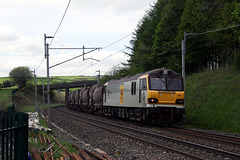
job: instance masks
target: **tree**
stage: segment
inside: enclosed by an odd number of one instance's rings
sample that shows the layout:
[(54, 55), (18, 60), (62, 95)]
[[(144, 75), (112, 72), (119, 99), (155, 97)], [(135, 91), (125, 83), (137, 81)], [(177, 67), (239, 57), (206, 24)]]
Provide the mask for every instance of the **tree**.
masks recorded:
[(225, 28), (232, 26), (238, 26), (240, 23), (240, 5), (239, 0), (175, 0), (157, 0), (157, 1), (139, 22), (132, 38), (130, 42), (131, 46), (131, 53), (128, 54), (130, 57), (128, 61), (128, 70), (126, 73), (130, 75), (152, 69), (164, 67), (165, 68), (170, 68), (178, 72), (181, 72), (181, 45), (185, 31), (194, 35), (187, 37), (187, 44), (186, 49), (187, 53), (185, 58), (186, 69), (186, 73), (191, 73), (204, 71), (206, 69), (215, 69), (221, 66), (225, 67), (234, 64), (238, 69), (240, 65), (240, 27), (216, 31), (214, 30)]
[[(230, 29), (221, 31), (209, 33), (191, 37), (187, 42), (186, 68), (186, 72), (190, 73), (195, 72), (203, 71), (206, 69), (214, 69), (220, 66), (228, 66), (232, 63), (233, 55), (233, 51), (237, 49), (239, 44), (235, 39), (236, 39), (233, 33), (233, 29)], [(207, 33), (205, 32), (232, 26), (234, 23), (233, 15), (234, 5), (233, 0), (211, 0), (213, 1), (205, 0), (200, 1), (198, 0), (187, 0), (185, 6), (184, 11), (181, 17), (181, 23), (178, 28), (178, 32), (177, 43), (181, 42), (183, 38), (183, 32), (192, 33), (194, 34), (199, 33)]]
[(9, 74), (9, 78), (10, 77), (16, 85), (17, 83), (20, 88), (25, 87), (28, 80), (31, 80), (32, 76), (32, 74), (29, 68), (30, 67), (16, 67), (18, 68), (14, 68)]
[(101, 84), (103, 84), (110, 80), (115, 79), (119, 79), (125, 76), (129, 75), (128, 70), (128, 68), (120, 67), (119, 65), (117, 66), (112, 66), (114, 67), (110, 69), (110, 71), (105, 74), (100, 80)]
[(181, 16), (184, 9), (185, 1), (186, 0), (169, 0), (167, 4), (164, 7), (162, 11), (162, 17), (156, 28), (154, 37), (154, 41), (153, 45), (152, 50), (154, 57), (157, 57), (151, 62), (155, 63), (154, 68), (164, 67), (166, 68), (170, 68), (178, 72), (182, 71), (180, 70), (182, 69), (178, 66), (181, 65), (181, 51), (178, 47), (177, 49), (176, 41), (175, 39), (178, 33), (177, 34), (177, 29), (181, 21)]
[(137, 29), (135, 30), (133, 40), (129, 41), (132, 46), (131, 50), (130, 59), (128, 62), (130, 67), (130, 74), (134, 74), (145, 71), (150, 70), (154, 68), (152, 61), (153, 57), (152, 53), (152, 49), (154, 38), (156, 28), (158, 24), (161, 19), (162, 11), (164, 7), (168, 2), (168, 0), (158, 0), (144, 16), (139, 22), (137, 26)]
[[(240, 3), (237, 2), (237, 0), (234, 1), (235, 7), (235, 9), (233, 13), (234, 18), (235, 22), (235, 23), (233, 24), (238, 25), (240, 24)], [(239, 45), (238, 45), (238, 49), (237, 47), (234, 48), (237, 48), (237, 49), (235, 49), (234, 60), (234, 66), (236, 70), (240, 70), (240, 52)], [(240, 29), (239, 29), (240, 27), (236, 27), (234, 32), (235, 34), (236, 40), (238, 43), (239, 44), (240, 42)]]

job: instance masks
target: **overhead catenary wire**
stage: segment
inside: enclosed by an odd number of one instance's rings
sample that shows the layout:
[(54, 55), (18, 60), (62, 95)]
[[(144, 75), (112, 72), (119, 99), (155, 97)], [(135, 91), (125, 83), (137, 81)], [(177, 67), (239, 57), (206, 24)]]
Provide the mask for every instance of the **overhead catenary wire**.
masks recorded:
[(212, 30), (200, 33), (187, 33), (188, 37), (186, 38), (188, 39), (192, 36), (197, 36), (209, 33), (216, 32), (220, 31), (234, 28), (239, 27), (240, 27), (240, 25), (236, 25), (232, 26), (223, 28), (217, 29)]
[[(128, 37), (134, 33), (131, 33), (123, 37), (118, 40), (111, 43), (102, 48), (103, 49), (105, 49), (115, 44)], [(97, 52), (94, 54), (93, 55), (91, 58), (97, 54), (99, 52)]]
[(114, 44), (115, 44), (124, 39), (130, 36), (131, 35), (133, 34), (131, 33), (127, 35), (114, 42), (109, 44), (110, 45), (106, 45), (106, 46), (101, 49), (103, 49), (107, 48), (113, 45)]
[(102, 59), (97, 62), (94, 63), (82, 70), (76, 73), (75, 76), (81, 72), (82, 72), (95, 65), (113, 56), (119, 53), (124, 51), (125, 50), (129, 48), (125, 47), (124, 49), (120, 50), (119, 51), (112, 54)]
[(38, 66), (35, 70), (36, 71), (39, 69), (43, 62), (45, 58), (44, 57)]
[[(61, 25), (66, 14), (68, 9), (71, 2), (71, 0), (69, 0), (69, 1), (66, 8), (61, 20), (56, 30), (52, 39), (50, 43), (50, 47), (52, 43), (54, 39), (54, 38), (56, 35)], [(36, 71), (39, 69), (43, 62), (45, 58), (44, 57), (38, 66), (35, 70)]]
[[(115, 44), (128, 37), (134, 33), (131, 33), (127, 35), (109, 44), (102, 48), (103, 49), (105, 49)], [(69, 73), (70, 74), (71, 74), (79, 68), (84, 64), (87, 62), (85, 60), (83, 63)], [(99, 51), (99, 50), (90, 57), (93, 58)], [(78, 71), (77, 75), (79, 73)]]
[(63, 15), (61, 20), (57, 28), (51, 41), (49, 46), (51, 46), (56, 35), (57, 34), (60, 27), (63, 21), (68, 9), (71, 2), (71, 0), (69, 0), (68, 4)]
[(84, 61), (83, 63), (73, 70), (68, 74), (71, 74), (72, 73), (85, 64), (87, 61)]

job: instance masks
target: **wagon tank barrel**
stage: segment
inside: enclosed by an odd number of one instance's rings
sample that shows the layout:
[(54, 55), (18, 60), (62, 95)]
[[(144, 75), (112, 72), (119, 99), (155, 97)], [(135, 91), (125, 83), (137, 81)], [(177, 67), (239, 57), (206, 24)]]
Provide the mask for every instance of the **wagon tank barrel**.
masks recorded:
[[(86, 80), (84, 81), (78, 81), (70, 83), (62, 83), (51, 85), (50, 86), (50, 90), (65, 89), (65, 101), (67, 104), (69, 93), (69, 88), (73, 88), (88, 87), (92, 86), (98, 83), (97, 82), (96, 80)], [(42, 91), (43, 90), (43, 86), (42, 85), (38, 85), (37, 87), (38, 91)], [(47, 85), (44, 85), (44, 90), (47, 90)]]

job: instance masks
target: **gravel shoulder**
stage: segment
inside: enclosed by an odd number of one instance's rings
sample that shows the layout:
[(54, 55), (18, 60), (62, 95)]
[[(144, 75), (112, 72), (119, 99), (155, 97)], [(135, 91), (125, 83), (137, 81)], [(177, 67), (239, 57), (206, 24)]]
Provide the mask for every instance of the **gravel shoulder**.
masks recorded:
[[(81, 122), (77, 122), (73, 121), (68, 118), (65, 118), (57, 114), (51, 114), (52, 116), (53, 129), (55, 130), (55, 135), (72, 144), (80, 148), (98, 152), (102, 153), (103, 152), (110, 156), (111, 158), (116, 159), (144, 159), (148, 160), (151, 159), (153, 160), (162, 159), (166, 160), (171, 159), (188, 159), (176, 153), (172, 153), (168, 151), (150, 146), (136, 141), (98, 128), (89, 125)], [(119, 120), (110, 119), (105, 117), (95, 116), (94, 118), (102, 119), (105, 121), (113, 121), (117, 123), (123, 123), (128, 126), (162, 134), (163, 131), (158, 127), (144, 126), (138, 123), (136, 124), (132, 122), (128, 122)], [(217, 132), (219, 134), (230, 135), (236, 137), (240, 137), (240, 134), (233, 134)], [(206, 132), (216, 132), (214, 131), (200, 130)], [(88, 114), (77, 112), (77, 114), (81, 114), (88, 115)], [(220, 156), (218, 159), (224, 158)], [(173, 136), (176, 137), (175, 133)], [(93, 116), (92, 114), (88, 116)]]
[(173, 159), (187, 159), (178, 154), (173, 153), (140, 143), (134, 140), (118, 135), (114, 134), (98, 128), (90, 126), (84, 123), (71, 121), (67, 118), (62, 117), (56, 114), (52, 114), (52, 121), (53, 125), (52, 127), (55, 131), (55, 135), (70, 143), (75, 145), (80, 148), (85, 149), (92, 151), (104, 152), (114, 159), (133, 160), (131, 159), (151, 160), (166, 159), (164, 160)]

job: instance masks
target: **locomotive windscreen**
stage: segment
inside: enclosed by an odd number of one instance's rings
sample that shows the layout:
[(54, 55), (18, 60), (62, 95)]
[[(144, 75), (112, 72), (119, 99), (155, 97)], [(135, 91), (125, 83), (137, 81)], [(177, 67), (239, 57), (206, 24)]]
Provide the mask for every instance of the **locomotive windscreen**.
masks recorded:
[(150, 90), (154, 90), (167, 91), (183, 91), (183, 79), (181, 78), (170, 78), (172, 77), (168, 78), (150, 77), (149, 80), (149, 86)]

